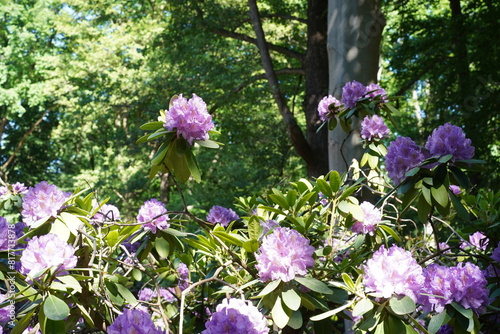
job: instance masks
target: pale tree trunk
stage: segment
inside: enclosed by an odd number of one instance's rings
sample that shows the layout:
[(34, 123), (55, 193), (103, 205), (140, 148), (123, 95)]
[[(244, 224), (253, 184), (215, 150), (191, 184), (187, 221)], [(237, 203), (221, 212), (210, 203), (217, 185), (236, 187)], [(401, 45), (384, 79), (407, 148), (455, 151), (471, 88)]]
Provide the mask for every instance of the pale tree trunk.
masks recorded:
[[(381, 35), (385, 24), (385, 20), (380, 10), (379, 1), (373, 0), (329, 0), (328, 15), (328, 34), (327, 47), (329, 59), (329, 93), (340, 100), (343, 86), (346, 82), (354, 80), (358, 81), (365, 85), (377, 82), (377, 75), (379, 67), (379, 62)], [(345, 172), (353, 159), (360, 160), (362, 153), (361, 139), (359, 133), (359, 120), (353, 120), (353, 131), (349, 134), (345, 133), (340, 126), (329, 132), (328, 144), (329, 148), (329, 168), (340, 173)]]

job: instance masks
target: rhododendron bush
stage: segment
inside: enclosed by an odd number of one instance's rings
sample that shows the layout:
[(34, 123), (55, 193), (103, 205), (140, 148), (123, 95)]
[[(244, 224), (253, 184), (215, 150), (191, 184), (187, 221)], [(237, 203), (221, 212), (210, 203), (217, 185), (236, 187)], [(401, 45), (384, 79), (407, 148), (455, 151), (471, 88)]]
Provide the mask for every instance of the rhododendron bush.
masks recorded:
[[(5, 333), (307, 333), (494, 333), (498, 331), (500, 250), (497, 231), (500, 194), (484, 190), (472, 190), (466, 171), (479, 170), (482, 162), (473, 159), (474, 147), (459, 126), (447, 123), (434, 130), (422, 146), (409, 138), (396, 136), (392, 142), (385, 120), (392, 120), (397, 113), (385, 91), (377, 85), (349, 81), (344, 88), (341, 100), (327, 95), (318, 106), (319, 117), (332, 129), (339, 125), (347, 132), (360, 131), (366, 151), (360, 161), (353, 161), (348, 173), (340, 175), (336, 170), (315, 179), (301, 179), (258, 196), (236, 198), (233, 208), (220, 207), (214, 197), (213, 207), (202, 217), (195, 215), (183, 188), (189, 178), (199, 182), (202, 175), (194, 155), (202, 147), (216, 149), (221, 145), (211, 138), (217, 133), (204, 101), (194, 94), (189, 100), (181, 95), (172, 98), (169, 110), (161, 111), (158, 120), (142, 125), (147, 133), (136, 141), (157, 143), (148, 176), (155, 178), (160, 171), (167, 173), (182, 195), (183, 209), (173, 210), (154, 197), (137, 209), (134, 219), (123, 218), (117, 205), (99, 197), (90, 189), (77, 189), (70, 194), (45, 181), (34, 185), (4, 184), (0, 189), (0, 200), (5, 217), (0, 217), (1, 284), (0, 303), (0, 326)], [(361, 119), (361, 130), (352, 129), (353, 117)]]

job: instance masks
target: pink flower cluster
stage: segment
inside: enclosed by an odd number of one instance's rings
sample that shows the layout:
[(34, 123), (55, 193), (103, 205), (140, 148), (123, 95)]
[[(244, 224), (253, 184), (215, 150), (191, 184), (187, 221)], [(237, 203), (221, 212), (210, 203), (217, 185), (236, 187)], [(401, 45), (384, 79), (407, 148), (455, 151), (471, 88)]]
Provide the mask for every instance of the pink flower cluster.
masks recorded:
[(370, 116), (366, 116), (361, 123), (361, 129), (360, 134), (363, 139), (370, 141), (385, 138), (390, 132), (390, 131), (384, 121), (381, 117), (377, 115)]
[(20, 260), (21, 264), (20, 272), (31, 277), (33, 277), (48, 269), (55, 270), (57, 275), (62, 275), (66, 274), (65, 270), (75, 268), (77, 263), (77, 257), (74, 255), (75, 249), (65, 241), (55, 234), (48, 234), (40, 236), (36, 236), (31, 239), (23, 252)]
[(137, 221), (144, 224), (143, 227), (147, 230), (149, 230), (156, 235), (157, 229), (163, 230), (170, 226), (169, 222), (169, 217), (166, 215), (167, 211), (164, 204), (158, 200), (153, 198), (145, 202), (140, 208), (137, 217)]
[(257, 265), (256, 266), (259, 272), (260, 279), (264, 281), (280, 279), (285, 282), (293, 280), (296, 275), (304, 275), (308, 273), (306, 269), (314, 265), (313, 255), (315, 248), (309, 244), (309, 240), (295, 230), (284, 227), (276, 227), (271, 234), (264, 237), (259, 250), (256, 254)]
[(203, 140), (207, 140), (209, 136), (208, 132), (214, 128), (211, 115), (209, 114), (205, 103), (201, 98), (194, 94), (193, 97), (188, 100), (180, 94), (177, 99), (174, 100), (170, 108), (165, 115), (165, 122), (164, 127), (169, 131), (177, 130), (177, 137), (183, 137), (191, 146), (194, 141)]
[(106, 222), (119, 221), (121, 220), (119, 209), (115, 206), (111, 204), (104, 204), (98, 211), (94, 216), (93, 219), (96, 222), (102, 223)]
[(394, 245), (387, 249), (382, 245), (373, 255), (373, 257), (367, 261), (364, 267), (364, 284), (366, 291), (378, 293), (384, 298), (390, 298), (393, 294), (410, 296), (416, 302), (418, 298), (417, 293), (423, 285), (425, 280), (422, 268), (411, 255), (411, 253), (399, 247)]
[(330, 109), (330, 105), (334, 105), (334, 109), (339, 109), (341, 106), (341, 102), (334, 97), (330, 95), (323, 97), (323, 99), (319, 102), (317, 110), (319, 117), (321, 121), (325, 121), (332, 117), (332, 116), (335, 111), (331, 110)]
[(43, 181), (34, 186), (29, 188), (25, 195), (22, 206), (22, 212), (23, 222), (30, 226), (36, 223), (37, 221), (51, 217), (55, 217), (69, 196), (54, 185), (52, 185), (45, 181)]
[(377, 225), (382, 221), (382, 215), (381, 211), (369, 202), (364, 201), (359, 205), (364, 215), (363, 221), (359, 221), (355, 222), (351, 228), (353, 232), (360, 234), (365, 234), (374, 235)]
[(217, 305), (216, 310), (205, 324), (205, 330), (200, 333), (205, 334), (232, 334), (236, 333), (255, 334), (265, 334), (269, 333), (269, 329), (267, 325), (267, 321), (257, 308), (248, 301), (241, 300), (241, 299), (232, 298), (230, 299), (224, 299), (221, 303)]

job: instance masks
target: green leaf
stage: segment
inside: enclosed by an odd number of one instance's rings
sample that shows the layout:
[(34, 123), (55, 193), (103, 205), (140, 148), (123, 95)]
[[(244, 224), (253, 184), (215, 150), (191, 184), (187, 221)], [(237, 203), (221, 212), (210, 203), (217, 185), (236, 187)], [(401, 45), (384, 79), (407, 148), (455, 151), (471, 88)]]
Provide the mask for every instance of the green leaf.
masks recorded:
[(391, 314), (388, 314), (386, 318), (384, 320), (384, 332), (389, 334), (390, 333), (399, 333), (403, 334), (407, 332), (405, 324), (402, 319)]
[(415, 311), (416, 307), (415, 303), (411, 297), (407, 296), (400, 298), (396, 296), (395, 296), (390, 299), (389, 304), (394, 313), (399, 315), (403, 315), (411, 313)]
[(285, 197), (281, 194), (276, 193), (274, 194), (269, 194), (269, 197), (272, 201), (280, 206), (285, 209), (285, 210), (289, 208), (289, 206), (287, 201)]
[(159, 121), (155, 121), (153, 122), (149, 122), (144, 124), (140, 126), (140, 129), (145, 130), (155, 130), (159, 129), (164, 128), (164, 122)]
[(332, 310), (330, 310), (321, 314), (316, 315), (311, 317), (310, 320), (313, 321), (319, 321), (330, 317), (338, 313), (351, 306), (352, 302), (346, 304)]
[(296, 310), (292, 312), (290, 319), (288, 323), (288, 326), (294, 329), (299, 329), (301, 328), (303, 324), (303, 320), (301, 312), (297, 310)]
[(151, 162), (152, 162), (153, 165), (160, 165), (163, 161), (166, 155), (168, 150), (171, 149), (169, 144), (168, 146), (164, 141), (164, 143), (162, 143), (157, 151), (153, 157)]
[(401, 238), (397, 232), (389, 226), (387, 225), (382, 224), (378, 226), (380, 228), (392, 236), (395, 241), (399, 243), (401, 242)]
[(446, 208), (449, 204), (449, 202), (448, 191), (444, 185), (442, 185), (438, 188), (432, 187), (431, 190), (430, 188), (432, 197), (441, 207)]
[(65, 334), (66, 332), (65, 326), (65, 322), (61, 320), (59, 321), (54, 321), (50, 319), (47, 319), (44, 328), (45, 326), (45, 331), (42, 333), (61, 334)]
[(470, 217), (469, 213), (460, 200), (456, 195), (451, 192), (449, 193), (451, 201), (453, 205), (453, 206), (461, 218), (467, 221), (471, 218)]
[(137, 304), (137, 300), (136, 298), (129, 289), (122, 285), (117, 283), (115, 283), (115, 285), (120, 295), (124, 298), (126, 302), (132, 306), (134, 306)]
[(433, 315), (429, 322), (428, 329), (428, 330), (430, 334), (435, 334), (444, 323), (446, 318), (446, 310), (436, 315)]
[(338, 121), (337, 123), (337, 118), (334, 116), (329, 119), (328, 120), (328, 128), (331, 132), (332, 131), (336, 128)]
[(364, 314), (372, 310), (374, 305), (373, 304), (371, 300), (367, 298), (364, 298), (357, 303), (356, 304), (352, 312), (352, 315), (356, 317), (358, 316), (362, 316)]
[(70, 275), (66, 275), (62, 276), (59, 276), (56, 278), (66, 286), (66, 288), (70, 288), (74, 290), (76, 292), (82, 292), (82, 288), (80, 284), (77, 279)]
[(226, 232), (222, 231), (215, 231), (212, 233), (224, 241), (232, 244), (238, 246), (243, 246), (243, 242), (240, 238), (240, 237), (234, 234), (230, 234)]
[(355, 286), (354, 282), (348, 274), (344, 273), (341, 274), (343, 280), (346, 285), (351, 291), (355, 291), (356, 290), (356, 286)]
[(168, 242), (163, 238), (156, 238), (154, 242), (156, 251), (157, 251), (159, 256), (164, 259), (164, 258), (168, 258), (168, 257), (170, 253), (170, 246)]
[(217, 142), (210, 140), (205, 140), (203, 141), (196, 141), (197, 144), (204, 147), (211, 148), (219, 148), (219, 144)]
[(430, 213), (432, 208), (429, 204), (425, 198), (423, 194), (421, 194), (418, 201), (417, 208), (417, 212), (420, 222), (425, 223), (427, 222)]
[(280, 328), (284, 328), (288, 323), (290, 319), (290, 315), (288, 314), (287, 313), (283, 307), (281, 298), (278, 296), (273, 307), (271, 311), (272, 318), (276, 326)]
[(253, 216), (249, 219), (248, 224), (248, 234), (250, 239), (258, 240), (260, 238), (261, 234), (261, 228), (260, 223), (258, 218), (254, 216)]
[(252, 239), (248, 240), (243, 243), (243, 247), (248, 253), (252, 253), (256, 252), (259, 248), (259, 242), (255, 239)]
[(320, 178), (319, 177), (316, 181), (318, 188), (323, 194), (324, 195), (329, 198), (333, 198), (333, 192), (329, 184), (324, 179)]
[(341, 182), (340, 174), (336, 171), (334, 170), (329, 173), (329, 178), (330, 188), (331, 188), (333, 192), (337, 192), (339, 190)]
[(45, 316), (49, 319), (54, 321), (63, 320), (69, 315), (70, 311), (69, 307), (64, 301), (57, 297), (53, 295), (49, 295), (43, 303), (43, 308)]
[(254, 298), (259, 298), (267, 295), (273, 291), (278, 287), (281, 282), (281, 279), (277, 279), (279, 280), (272, 281), (265, 286), (264, 289)]
[(324, 294), (332, 294), (332, 290), (323, 282), (311, 277), (295, 277), (295, 281), (296, 281), (302, 285), (316, 292)]
[(283, 301), (288, 308), (294, 311), (298, 310), (301, 304), (301, 298), (299, 294), (292, 288), (289, 288), (289, 289), (282, 291), (281, 296)]
[(201, 180), (201, 175), (197, 161), (194, 155), (190, 149), (186, 153), (185, 157), (188, 168), (191, 173), (191, 175), (196, 182), (200, 182)]

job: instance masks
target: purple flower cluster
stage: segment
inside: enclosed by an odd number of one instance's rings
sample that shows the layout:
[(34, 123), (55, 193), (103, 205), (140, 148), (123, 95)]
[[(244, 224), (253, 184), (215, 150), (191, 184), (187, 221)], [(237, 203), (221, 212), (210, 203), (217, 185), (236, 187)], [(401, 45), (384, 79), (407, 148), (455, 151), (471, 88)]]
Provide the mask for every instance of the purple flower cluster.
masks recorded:
[(325, 121), (332, 117), (333, 113), (329, 110), (329, 106), (333, 104), (335, 107), (337, 109), (341, 107), (341, 102), (334, 97), (330, 95), (323, 97), (323, 99), (319, 102), (317, 110), (319, 117), (321, 121)]
[[(139, 292), (138, 295), (138, 299), (141, 301), (148, 302), (158, 297), (158, 293), (157, 291), (147, 287), (143, 287)], [(171, 303), (175, 300), (175, 296), (172, 294), (175, 293), (174, 288), (170, 287), (171, 288), (166, 288), (160, 287), (159, 289), (159, 293), (160, 297), (164, 299), (167, 303)]]
[(266, 320), (259, 310), (249, 302), (240, 299), (232, 298), (230, 299), (224, 299), (221, 303), (217, 305), (216, 310), (212, 315), (209, 321), (206, 322), (205, 329), (201, 334), (232, 334), (236, 333), (255, 334), (267, 334), (269, 331)]
[(372, 258), (367, 261), (364, 267), (364, 284), (366, 291), (378, 294), (385, 298), (390, 298), (393, 294), (410, 296), (416, 303), (417, 299), (417, 293), (424, 284), (424, 277), (422, 268), (411, 255), (411, 253), (397, 246), (393, 245), (387, 250), (383, 245), (374, 253)]
[(356, 104), (359, 99), (363, 98), (366, 92), (366, 87), (359, 82), (354, 80), (350, 82), (347, 82), (344, 86), (342, 90), (342, 96), (341, 100), (345, 107), (349, 109), (356, 107)]
[(257, 262), (256, 268), (258, 269), (260, 278), (263, 281), (280, 279), (285, 282), (293, 280), (296, 275), (303, 275), (307, 274), (307, 268), (314, 265), (313, 255), (315, 248), (309, 244), (309, 240), (293, 229), (281, 227), (276, 227), (271, 234), (264, 237), (258, 253), (255, 254)]
[(181, 291), (185, 290), (189, 285), (189, 270), (186, 264), (185, 264), (181, 262), (178, 267), (177, 270), (179, 274), (179, 277), (178, 286)]
[(25, 194), (28, 190), (26, 186), (23, 183), (17, 182), (10, 186), (11, 188), (4, 186), (0, 186), (0, 197), (2, 197), (9, 194), (16, 195), (21, 195)]
[(31, 226), (41, 219), (46, 219), (50, 217), (55, 217), (67, 199), (68, 196), (54, 185), (49, 184), (45, 180), (32, 187), (29, 188), (25, 195), (22, 206), (22, 212), (23, 222), (30, 226)]
[(489, 240), (487, 236), (481, 232), (478, 231), (469, 236), (469, 241), (467, 242), (463, 242), (460, 246), (461, 249), (465, 249), (472, 246), (480, 250), (486, 250), (489, 243)]
[(387, 126), (382, 118), (377, 115), (370, 116), (366, 116), (361, 123), (361, 129), (360, 133), (362, 138), (369, 141), (385, 138), (390, 132)]
[(364, 215), (363, 221), (359, 221), (355, 222), (351, 228), (354, 233), (363, 234), (367, 234), (374, 235), (377, 225), (381, 223), (382, 217), (382, 213), (379, 209), (369, 202), (364, 201), (359, 205)]
[(408, 137), (398, 137), (396, 140), (390, 143), (386, 157), (386, 169), (390, 178), (392, 179), (395, 185), (397, 185), (406, 179), (405, 173), (419, 164), (428, 157), (427, 153), (410, 138)]
[[(430, 157), (441, 157), (450, 154), (452, 155), (452, 162), (458, 160), (469, 159), (473, 157), (474, 153), (474, 148), (471, 144), (471, 140), (466, 138), (461, 128), (447, 123), (434, 130), (428, 139), (425, 145), (425, 149), (417, 145), (414, 141), (407, 137), (399, 137), (389, 145), (388, 152), (386, 156), (386, 168), (390, 177), (396, 185), (402, 182), (405, 178), (405, 173), (425, 160)], [(434, 167), (437, 163), (425, 166), (428, 168)], [(451, 187), (451, 191), (457, 191)]]
[(377, 84), (369, 84), (366, 88), (365, 93), (365, 97), (375, 98), (376, 96), (380, 96), (381, 100), (382, 103), (386, 103), (388, 102), (387, 95), (386, 91)]
[(107, 334), (122, 334), (126, 333), (143, 334), (164, 334), (164, 332), (156, 328), (154, 322), (153, 322), (149, 313), (143, 310), (135, 309), (125, 309), (123, 313), (116, 318), (112, 325), (107, 328)]
[(137, 220), (139, 223), (143, 223), (143, 227), (147, 230), (151, 230), (152, 233), (156, 234), (157, 230), (158, 229), (162, 230), (167, 228), (171, 225), (168, 223), (169, 218), (166, 214), (167, 210), (164, 204), (157, 199), (153, 198), (145, 202), (140, 208), (137, 216)]
[(468, 262), (466, 263), (460, 263), (454, 267), (447, 267), (434, 264), (429, 265), (424, 271), (425, 283), (420, 292), (419, 303), (422, 304), (424, 311), (435, 311), (439, 313), (443, 311), (446, 305), (456, 302), (467, 309), (471, 309), (478, 313), (482, 313), (489, 302), (489, 291), (487, 288), (487, 281), (479, 267), (474, 264)]
[(23, 230), (26, 225), (21, 222), (14, 224), (10, 224), (4, 217), (0, 216), (0, 251), (8, 250), (17, 247), (23, 247), (20, 245), (16, 245), (17, 240), (23, 235)]
[(450, 161), (470, 159), (474, 156), (475, 149), (471, 144), (471, 140), (465, 137), (465, 135), (460, 127), (452, 125), (449, 123), (445, 123), (445, 124), (436, 128), (428, 138), (425, 148), (429, 150), (431, 156), (436, 156), (441, 157), (450, 154), (454, 155)]
[(119, 209), (115, 206), (111, 204), (104, 204), (95, 215), (94, 214), (93, 220), (100, 223), (116, 221), (120, 221), (121, 219)]
[(58, 235), (52, 234), (48, 234), (34, 237), (28, 242), (27, 248), (22, 253), (21, 260), (21, 273), (32, 277), (48, 269), (52, 269), (56, 271), (58, 276), (66, 274), (65, 270), (75, 268), (77, 263), (77, 257), (74, 255), (75, 249), (65, 241), (61, 239)]
[(188, 100), (180, 94), (177, 99), (174, 100), (169, 110), (165, 114), (165, 122), (164, 126), (168, 131), (177, 130), (177, 135), (178, 137), (182, 136), (191, 146), (194, 141), (203, 140), (207, 140), (209, 136), (208, 132), (214, 128), (211, 115), (209, 114), (205, 103), (201, 98), (194, 94), (193, 97)]
[(230, 224), (229, 223), (240, 218), (232, 209), (230, 209), (220, 206), (213, 206), (210, 210), (207, 216), (206, 220), (215, 224), (218, 223), (222, 226), (226, 227)]

